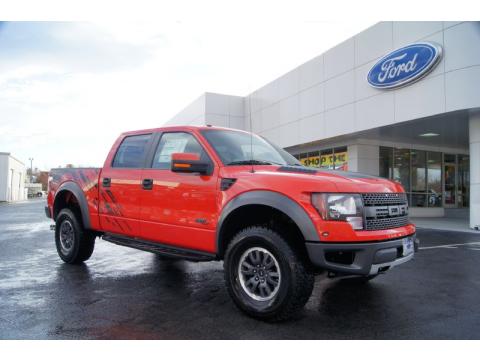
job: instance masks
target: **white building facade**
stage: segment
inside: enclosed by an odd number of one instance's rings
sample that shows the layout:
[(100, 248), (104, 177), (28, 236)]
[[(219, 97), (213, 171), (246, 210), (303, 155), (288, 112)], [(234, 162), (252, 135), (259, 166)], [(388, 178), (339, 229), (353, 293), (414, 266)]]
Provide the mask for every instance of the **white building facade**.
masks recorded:
[[(390, 178), (401, 182), (408, 192), (412, 216), (443, 216), (447, 208), (467, 209), (470, 216), (470, 227), (480, 226), (480, 98), (480, 22), (383, 22), (375, 25), (269, 83), (245, 97), (206, 93), (174, 117), (168, 124), (207, 124), (251, 130), (283, 147), (306, 165), (361, 172)], [(427, 57), (431, 48), (436, 58)]]
[(0, 202), (11, 202), (25, 200), (26, 198), (25, 185), (26, 171), (25, 164), (13, 157), (10, 153), (0, 152)]

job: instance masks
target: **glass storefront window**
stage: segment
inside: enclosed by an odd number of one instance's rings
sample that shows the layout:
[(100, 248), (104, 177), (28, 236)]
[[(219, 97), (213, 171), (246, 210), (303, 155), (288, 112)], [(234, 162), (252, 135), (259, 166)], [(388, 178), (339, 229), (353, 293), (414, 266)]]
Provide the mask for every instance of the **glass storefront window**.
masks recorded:
[(334, 170), (334, 166), (333, 149), (326, 149), (328, 150), (324, 150), (320, 151), (320, 168)]
[(305, 164), (305, 160), (308, 156), (308, 154), (306, 153), (300, 153), (302, 154), (298, 154), (298, 159), (304, 166)]
[(309, 152), (307, 158), (306, 156), (303, 160), (302, 158), (302, 162), (305, 166), (312, 167), (319, 167), (320, 160), (319, 153), (318, 151), (314, 152)]
[(346, 171), (348, 170), (348, 154), (347, 147), (340, 147), (334, 149), (334, 166), (335, 170), (339, 170)]
[(443, 154), (439, 152), (434, 152), (411, 149), (396, 149), (388, 147), (379, 147), (379, 175), (383, 177), (393, 179), (400, 182), (409, 196), (410, 207), (433, 207), (450, 206), (469, 207), (469, 155)]
[(427, 198), (426, 193), (427, 189), (426, 170), (426, 152), (419, 150), (411, 150), (410, 154), (411, 156), (411, 181), (412, 183), (411, 206), (418, 207), (427, 207)]
[(444, 154), (444, 162), (447, 163), (455, 163), (456, 161), (456, 155), (454, 154)]
[(415, 207), (426, 207), (427, 205), (427, 195), (423, 193), (424, 194), (416, 193), (412, 193), (411, 196), (410, 206)]
[(469, 207), (469, 196), (470, 198), (469, 190), (470, 186), (469, 182), (470, 176), (470, 170), (469, 172), (470, 164), (469, 155), (458, 155), (458, 195), (459, 197), (458, 202), (459, 206), (464, 207)]
[[(469, 207), (469, 155), (460, 155), (412, 149), (402, 149), (380, 146), (379, 151), (379, 176), (400, 182), (408, 195), (409, 205), (413, 207)], [(346, 146), (333, 149), (328, 149), (295, 155), (304, 165), (329, 169), (348, 170), (348, 152)]]
[(380, 147), (379, 151), (380, 155), (379, 174), (379, 176), (389, 179), (393, 178), (392, 174), (393, 164), (393, 148), (387, 147)]
[(427, 154), (428, 158), (427, 163), (428, 194), (428, 207), (442, 207), (442, 154), (438, 152), (428, 152)]
[(444, 163), (444, 186), (445, 206), (454, 207), (456, 203), (456, 163)]
[(393, 179), (401, 183), (403, 186), (406, 192), (410, 192), (410, 149), (394, 149), (394, 160), (393, 175)]
[(304, 166), (321, 168), (325, 169), (334, 170), (339, 170), (348, 171), (348, 150), (346, 146), (332, 149), (332, 148), (319, 151), (315, 151), (311, 152), (298, 154), (294, 155)]
[(427, 189), (426, 188), (426, 151), (413, 150), (411, 151), (412, 167), (412, 192), (421, 192), (425, 193)]

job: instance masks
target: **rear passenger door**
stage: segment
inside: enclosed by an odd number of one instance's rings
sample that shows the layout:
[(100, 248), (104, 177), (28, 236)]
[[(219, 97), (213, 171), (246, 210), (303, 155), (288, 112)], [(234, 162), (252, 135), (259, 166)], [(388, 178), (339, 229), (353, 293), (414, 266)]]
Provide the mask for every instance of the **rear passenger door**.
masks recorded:
[(139, 229), (140, 202), (142, 193), (141, 180), (141, 176), (153, 138), (153, 134), (136, 134), (123, 137), (119, 139), (117, 144), (113, 148), (118, 150), (113, 154), (109, 154), (102, 171), (99, 181), (99, 204), (100, 224), (103, 231), (132, 237), (140, 235)]

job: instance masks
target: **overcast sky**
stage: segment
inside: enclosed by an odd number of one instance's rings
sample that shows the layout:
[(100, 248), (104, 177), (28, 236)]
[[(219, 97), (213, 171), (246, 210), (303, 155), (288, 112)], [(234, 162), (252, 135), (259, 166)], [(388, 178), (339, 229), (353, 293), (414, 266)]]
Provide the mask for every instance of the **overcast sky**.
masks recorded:
[(29, 166), (28, 157), (34, 157), (34, 167), (45, 169), (71, 163), (77, 166), (101, 166), (112, 143), (121, 132), (136, 129), (159, 127), (205, 91), (244, 96), (373, 24), (367, 21), (323, 22), (262, 22), (254, 23), (184, 22), (179, 21), (170, 23), (101, 23), (21, 22), (0, 23), (0, 152), (9, 152)]

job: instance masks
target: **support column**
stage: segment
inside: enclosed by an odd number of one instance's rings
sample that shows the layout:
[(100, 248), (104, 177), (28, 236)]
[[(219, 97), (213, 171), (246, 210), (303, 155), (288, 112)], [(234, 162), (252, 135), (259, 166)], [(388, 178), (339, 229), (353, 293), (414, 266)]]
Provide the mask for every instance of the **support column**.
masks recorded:
[(377, 145), (354, 144), (348, 146), (348, 171), (358, 172), (371, 175), (378, 176), (379, 174), (379, 146)]
[(472, 228), (480, 230), (480, 111), (471, 112), (469, 118), (469, 138), (470, 172), (470, 228)]

